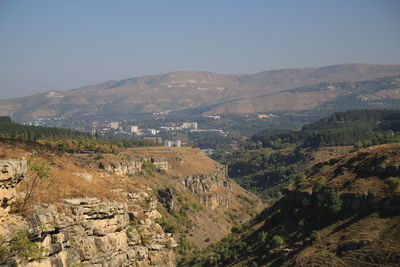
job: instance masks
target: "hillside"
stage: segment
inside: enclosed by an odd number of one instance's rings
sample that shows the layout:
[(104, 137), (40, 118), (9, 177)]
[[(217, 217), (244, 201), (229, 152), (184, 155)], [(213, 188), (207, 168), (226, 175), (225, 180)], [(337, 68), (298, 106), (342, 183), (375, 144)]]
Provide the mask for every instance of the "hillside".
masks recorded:
[(383, 78), (367, 80), (359, 82), (326, 82), (298, 88), (249, 97), (241, 98), (219, 104), (207, 111), (206, 114), (227, 114), (254, 113), (271, 112), (294, 111), (310, 111), (324, 114), (336, 111), (344, 111), (350, 109), (399, 108), (400, 104), (400, 76), (392, 76)]
[(235, 229), (232, 234), (220, 242), (181, 261), (179, 266), (398, 266), (400, 255), (399, 241), (400, 237), (400, 159), (399, 155), (400, 143), (394, 143), (370, 147), (338, 158), (316, 168), (307, 176), (297, 180), (288, 187), (283, 197), (265, 210), (252, 222)]
[[(75, 264), (104, 264), (108, 266), (116, 266), (134, 264), (158, 266), (174, 266), (175, 257), (219, 240), (229, 232), (232, 226), (248, 220), (260, 210), (261, 206), (258, 198), (247, 192), (227, 177), (225, 168), (202, 153), (199, 149), (189, 148), (167, 148), (155, 147), (123, 149), (118, 155), (109, 153), (81, 154), (67, 154), (37, 143), (6, 139), (0, 139), (0, 165), (3, 170), (0, 179), (1, 206), (0, 247), (1, 264), (9, 264), (16, 261), (18, 266), (39, 266), (50, 263), (57, 266), (71, 266)], [(26, 243), (20, 244), (19, 237)], [(31, 230), (32, 234), (23, 229)], [(34, 189), (30, 195), (30, 188)]]
[[(190, 110), (194, 108), (201, 109), (201, 113), (213, 114), (228, 113), (249, 113), (288, 110), (306, 110), (313, 109), (348, 94), (348, 87), (357, 86), (362, 92), (365, 86), (357, 84), (335, 84), (343, 82), (351, 83), (361, 81), (372, 80), (400, 74), (400, 65), (345, 64), (325, 67), (267, 71), (256, 74), (242, 75), (223, 75), (206, 72), (174, 72), (161, 75), (152, 75), (118, 81), (110, 81), (97, 85), (93, 85), (66, 91), (54, 91), (20, 98), (0, 100), (0, 115), (11, 115), (14, 119), (27, 120), (40, 117), (65, 119), (95, 116), (100, 117), (114, 117), (121, 115), (167, 111)], [(359, 92), (356, 98), (363, 95), (362, 99), (371, 99), (379, 103), (386, 103), (388, 99), (398, 99), (398, 78), (393, 78), (393, 88), (377, 88), (379, 92), (365, 93)], [(314, 85), (318, 86), (311, 91), (307, 88)], [(334, 83), (334, 88), (329, 84), (317, 85), (321, 83)], [(306, 90), (302, 89), (290, 90), (307, 86)]]
[(298, 175), (310, 173), (312, 165), (322, 164), (338, 156), (366, 147), (379, 144), (399, 142), (400, 138), (399, 124), (400, 110), (353, 110), (345, 112), (340, 112), (303, 126), (301, 130), (264, 130), (252, 136), (250, 140), (239, 149), (230, 153), (215, 156), (220, 161), (228, 166), (229, 176), (246, 189), (255, 193), (266, 200), (273, 199), (281, 194), (281, 190), (289, 184)]

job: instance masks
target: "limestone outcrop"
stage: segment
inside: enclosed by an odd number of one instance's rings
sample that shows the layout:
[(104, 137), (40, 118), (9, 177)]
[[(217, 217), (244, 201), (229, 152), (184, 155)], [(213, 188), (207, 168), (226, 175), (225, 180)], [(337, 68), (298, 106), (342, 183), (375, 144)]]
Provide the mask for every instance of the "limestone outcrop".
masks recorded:
[(138, 159), (125, 162), (111, 162), (113, 163), (104, 162), (100, 163), (99, 168), (104, 169), (109, 172), (112, 173), (120, 175), (134, 175), (139, 173), (143, 170), (142, 169), (143, 164), (145, 161), (150, 162), (157, 168), (161, 170), (166, 171), (170, 168), (170, 166), (167, 160), (163, 158), (159, 158), (151, 157), (150, 158)]
[(0, 218), (8, 214), (10, 209), (10, 205), (15, 202), (16, 196), (15, 186), (22, 180), (23, 180), (26, 174), (27, 170), (27, 161), (24, 159), (11, 159), (7, 160), (0, 160)]
[[(111, 267), (120, 266), (157, 266), (162, 267), (175, 266), (175, 256), (172, 248), (177, 245), (171, 234), (165, 233), (160, 225), (155, 221), (162, 216), (156, 209), (157, 201), (152, 199), (148, 192), (140, 191), (130, 193), (126, 202), (120, 202), (105, 200), (103, 201), (97, 198), (79, 198), (65, 199), (57, 207), (52, 204), (43, 204), (29, 209), (23, 217), (8, 213), (10, 205), (15, 199), (15, 186), (25, 177), (27, 170), (26, 160), (1, 160), (0, 165), (0, 190), (1, 195), (0, 232), (1, 238), (0, 249), (6, 253), (0, 261), (0, 266), (54, 267), (85, 266)], [(35, 246), (41, 249), (41, 260), (21, 255), (18, 250), (12, 247), (17, 234), (21, 230), (31, 236), (24, 241), (26, 246)]]
[(143, 220), (137, 219), (132, 212), (128, 212), (126, 203), (115, 202), (102, 202), (95, 198), (82, 198), (78, 199), (66, 199), (63, 207), (64, 213), (59, 213), (54, 205), (36, 207), (27, 218), (28, 223), (40, 245), (46, 249), (46, 258), (40, 263), (31, 263), (24, 266), (71, 266), (75, 264), (80, 266), (175, 266), (174, 254), (172, 248), (175, 242), (169, 234), (164, 233), (160, 225), (154, 221), (154, 217), (150, 216)]
[(199, 201), (204, 205), (212, 209), (221, 208), (228, 208), (229, 206), (231, 196), (230, 192), (231, 188), (231, 183), (227, 177), (227, 170), (226, 166), (218, 165), (216, 170), (208, 174), (199, 174), (187, 176), (182, 179), (182, 184), (191, 191), (194, 195), (198, 197)]
[(161, 216), (157, 211), (150, 206), (144, 213), (145, 217), (139, 219), (136, 213), (128, 211), (127, 204), (116, 202), (103, 202), (95, 198), (78, 198), (74, 199), (66, 199), (61, 208), (64, 212), (59, 212), (54, 205), (44, 205), (35, 207), (24, 220), (24, 226), (33, 234), (35, 242), (44, 249), (44, 257), (40, 262), (36, 261), (28, 262), (16, 257), (9, 264), (32, 267), (41, 266), (127, 266), (175, 266), (174, 253), (172, 249), (177, 244), (170, 234), (165, 233), (159, 224), (154, 221)]

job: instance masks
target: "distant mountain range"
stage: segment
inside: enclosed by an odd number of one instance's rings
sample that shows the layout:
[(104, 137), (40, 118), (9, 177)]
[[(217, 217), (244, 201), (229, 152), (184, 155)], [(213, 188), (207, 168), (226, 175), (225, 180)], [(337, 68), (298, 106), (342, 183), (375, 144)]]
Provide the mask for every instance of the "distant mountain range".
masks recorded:
[(286, 111), (325, 110), (335, 111), (357, 107), (364, 108), (395, 107), (400, 108), (400, 65), (346, 64), (315, 68), (303, 68), (266, 71), (255, 74), (243, 75), (224, 75), (207, 72), (193, 72), (185, 71), (173, 72), (161, 75), (151, 75), (117, 81), (109, 81), (101, 84), (82, 87), (77, 89), (62, 91), (54, 91), (17, 98), (0, 100), (0, 115), (11, 115), (14, 119), (25, 120), (41, 117), (69, 119), (80, 118), (90, 116), (115, 115), (123, 115), (167, 111), (199, 110), (200, 114), (241, 114)]

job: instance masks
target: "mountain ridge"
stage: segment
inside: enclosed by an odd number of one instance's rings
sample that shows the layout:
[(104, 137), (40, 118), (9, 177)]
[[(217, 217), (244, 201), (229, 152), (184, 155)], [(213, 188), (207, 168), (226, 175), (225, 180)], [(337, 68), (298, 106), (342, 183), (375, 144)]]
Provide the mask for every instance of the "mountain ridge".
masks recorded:
[[(341, 64), (315, 68), (304, 68), (264, 71), (254, 74), (220, 74), (209, 72), (177, 71), (159, 75), (150, 75), (120, 80), (111, 80), (98, 84), (85, 86), (71, 90), (53, 91), (23, 97), (0, 100), (0, 115), (10, 115), (17, 119), (25, 120), (40, 117), (62, 118), (63, 119), (109, 113), (116, 114), (120, 112), (128, 114), (167, 111), (174, 111), (214, 104), (220, 104), (227, 101), (238, 99), (258, 98), (264, 95), (278, 93), (283, 91), (321, 83), (338, 82), (356, 82), (400, 75), (400, 65), (350, 64)], [(238, 103), (233, 111), (225, 110), (219, 113), (250, 113), (274, 110), (273, 106), (264, 110), (251, 110), (243, 109)], [(316, 101), (325, 101), (327, 97), (323, 96), (321, 100)], [(288, 100), (283, 98), (278, 104)], [(211, 109), (210, 113), (216, 112)]]

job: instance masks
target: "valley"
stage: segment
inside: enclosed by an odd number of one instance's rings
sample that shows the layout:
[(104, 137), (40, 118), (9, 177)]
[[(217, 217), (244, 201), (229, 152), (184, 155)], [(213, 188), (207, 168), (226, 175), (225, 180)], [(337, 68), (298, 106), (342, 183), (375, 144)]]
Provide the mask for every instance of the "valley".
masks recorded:
[[(7, 266), (311, 266), (339, 265), (396, 266), (399, 260), (399, 168), (400, 116), (397, 92), (400, 85), (398, 76), (389, 76), (398, 71), (395, 66), (359, 65), (340, 65), (319, 69), (295, 70), (236, 77), (211, 74), (176, 73), (102, 84), (100, 93), (98, 86), (62, 92), (36, 96), (1, 102), (23, 107), (12, 111), (2, 107), (3, 114), (14, 115), (0, 117), (0, 191), (1, 197), (0, 224), (0, 266)], [(96, 102), (90, 115), (82, 113), (92, 104), (84, 102), (84, 94), (104, 94), (108, 90), (123, 90), (127, 102), (133, 85), (157, 87), (161, 83), (165, 90), (186, 90), (194, 88), (201, 77), (203, 82), (212, 80), (218, 94), (222, 92), (222, 84), (246, 84), (246, 95), (240, 88), (223, 96), (211, 95), (215, 103), (201, 95), (209, 87), (198, 89), (199, 99), (188, 94), (187, 99), (197, 99), (197, 103), (185, 104), (178, 98), (166, 101), (179, 109), (167, 108), (120, 112), (124, 107), (115, 112), (107, 108), (100, 112), (98, 108), (102, 105)], [(59, 108), (65, 99), (81, 93), (77, 113), (67, 111), (76, 105), (71, 102), (60, 111), (45, 113), (46, 107)], [(255, 89), (260, 81), (272, 84), (267, 93)], [(36, 117), (34, 109), (39, 103), (45, 117)], [(289, 81), (275, 81), (274, 75), (289, 77)]]
[(400, 267), (400, 0), (302, 1), (96, 1), (2, 0), (0, 7), (0, 267), (359, 267)]
[(395, 266), (400, 258), (398, 243), (399, 223), (400, 164), (399, 149), (399, 110), (358, 110), (336, 113), (306, 125), (300, 130), (265, 130), (259, 132), (240, 144), (239, 148), (213, 155), (215, 161), (197, 147), (165, 147), (153, 144), (98, 139), (87, 134), (64, 129), (19, 125), (6, 118), (1, 118), (0, 131), (3, 137), (0, 141), (1, 189), (2, 201), (1, 205), (0, 248), (1, 264), (17, 266), (290, 266), (340, 265)]

